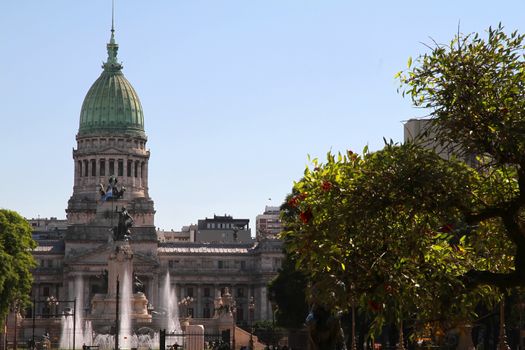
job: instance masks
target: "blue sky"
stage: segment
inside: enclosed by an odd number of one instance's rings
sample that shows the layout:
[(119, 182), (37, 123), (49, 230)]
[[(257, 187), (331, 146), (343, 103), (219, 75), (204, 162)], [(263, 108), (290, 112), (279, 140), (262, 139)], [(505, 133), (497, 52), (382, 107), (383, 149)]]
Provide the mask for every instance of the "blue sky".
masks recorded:
[[(176, 229), (202, 218), (225, 213), (252, 220), (268, 205), (279, 205), (307, 165), (307, 155), (323, 158), (327, 151), (361, 150), (366, 144), (373, 150), (382, 147), (383, 138), (402, 141), (402, 121), (425, 113), (411, 107), (410, 101), (397, 93), (396, 72), (405, 68), (408, 57), (424, 53), (431, 38), (446, 44), (459, 29), (465, 33), (485, 30), (502, 22), (507, 30), (524, 32), (525, 1), (312, 1), (279, 0), (251, 1), (191, 0), (116, 1), (116, 39), (120, 46), (119, 59), (124, 65), (124, 73), (136, 90), (143, 106), (151, 156), (149, 166), (150, 194), (156, 205), (156, 226), (165, 229)], [(0, 207), (16, 210), (26, 217), (64, 217), (73, 182), (72, 152), (78, 127), (80, 107), (87, 91), (100, 74), (111, 22), (111, 0), (71, 1), (5, 0), (0, 3), (0, 145), (3, 157), (0, 169)]]

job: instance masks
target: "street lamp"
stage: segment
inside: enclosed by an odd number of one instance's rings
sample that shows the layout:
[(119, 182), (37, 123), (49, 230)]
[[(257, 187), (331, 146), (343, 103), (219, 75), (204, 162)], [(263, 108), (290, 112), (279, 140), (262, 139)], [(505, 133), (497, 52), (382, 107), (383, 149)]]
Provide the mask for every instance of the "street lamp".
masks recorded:
[(254, 349), (253, 336), (253, 330), (254, 332), (253, 326), (253, 322), (255, 306), (255, 301), (253, 296), (251, 296), (249, 300), (249, 304), (248, 306), (250, 315), (250, 334), (249, 345), (249, 349), (252, 350)]
[(58, 299), (57, 298), (53, 296), (50, 296), (46, 298), (46, 302), (50, 310), (50, 311), (54, 317), (57, 317), (56, 311), (56, 307), (59, 303)]
[(194, 300), (192, 297), (188, 296), (187, 296), (177, 303), (181, 306), (182, 306), (185, 311), (186, 317), (188, 318), (190, 317), (189, 312), (189, 305), (191, 305), (192, 304)]
[[(19, 306), (18, 301), (16, 301), (13, 307), (14, 315), (14, 342), (13, 347), (14, 345), (14, 350), (17, 350), (17, 325)], [(6, 333), (6, 338), (7, 336), (7, 331)]]
[(277, 334), (275, 326), (275, 317), (276, 313), (278, 310), (278, 305), (276, 302), (272, 302), (271, 304), (272, 314), (272, 338), (271, 336), (272, 341), (272, 345), (276, 346), (275, 345), (277, 342)]
[(232, 349), (235, 350), (236, 342), (235, 336), (236, 324), (236, 314), (237, 310), (236, 301), (234, 300), (232, 300), (230, 307), (230, 308), (232, 315)]

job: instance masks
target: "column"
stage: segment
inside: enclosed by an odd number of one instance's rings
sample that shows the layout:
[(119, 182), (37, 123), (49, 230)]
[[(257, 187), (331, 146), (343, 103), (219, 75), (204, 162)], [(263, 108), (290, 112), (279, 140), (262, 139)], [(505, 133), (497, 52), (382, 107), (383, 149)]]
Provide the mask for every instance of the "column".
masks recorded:
[(127, 172), (128, 168), (128, 158), (127, 156), (123, 156), (123, 175), (121, 181), (122, 181), (122, 185), (126, 186), (128, 188), (130, 184)]
[(267, 287), (264, 285), (260, 287), (259, 292), (259, 298), (256, 297), (255, 301), (256, 303), (256, 310), (258, 310), (258, 316), (257, 320), (263, 320), (268, 319), (268, 306)]
[(74, 162), (75, 163), (74, 170), (74, 185), (77, 186), (78, 186), (79, 182), (79, 163), (77, 159), (75, 159)]
[(137, 177), (138, 181), (138, 187), (142, 187), (143, 182), (142, 179), (142, 162), (139, 162), (138, 167), (138, 179)]
[[(81, 308), (81, 315), (86, 316), (86, 310), (90, 305), (90, 292), (91, 288), (90, 281), (90, 276), (88, 275), (83, 275), (82, 277), (83, 295), (82, 293), (83, 297)], [(81, 301), (77, 301), (77, 303), (79, 302)]]
[(147, 194), (148, 180), (148, 163), (147, 159), (144, 163), (144, 173), (142, 174), (143, 178), (143, 186), (145, 189)]
[(75, 291), (74, 279), (72, 278), (68, 278), (67, 281), (68, 286), (65, 297), (68, 300), (74, 300), (75, 296), (70, 292)]

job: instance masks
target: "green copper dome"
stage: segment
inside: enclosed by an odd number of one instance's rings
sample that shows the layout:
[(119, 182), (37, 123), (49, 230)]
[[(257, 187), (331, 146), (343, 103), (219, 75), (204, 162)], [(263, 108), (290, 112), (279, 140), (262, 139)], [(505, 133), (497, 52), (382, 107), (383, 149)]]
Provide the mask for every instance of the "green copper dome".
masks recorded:
[(120, 135), (139, 136), (145, 137), (144, 128), (144, 120), (142, 107), (136, 91), (122, 73), (122, 66), (117, 60), (118, 44), (115, 43), (113, 27), (111, 33), (111, 41), (107, 44), (108, 56), (108, 60), (102, 66), (104, 70), (100, 76), (93, 84), (89, 90), (84, 100), (81, 110), (78, 136)]

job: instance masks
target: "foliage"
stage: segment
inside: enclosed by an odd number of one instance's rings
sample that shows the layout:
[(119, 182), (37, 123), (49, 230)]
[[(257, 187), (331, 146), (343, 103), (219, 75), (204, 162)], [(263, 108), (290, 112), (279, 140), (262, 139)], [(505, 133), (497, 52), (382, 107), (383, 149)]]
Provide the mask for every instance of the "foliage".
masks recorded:
[[(460, 154), (477, 154), (481, 181), (471, 192), (477, 199), (473, 206), (461, 209), (466, 222), (471, 225), (478, 224), (486, 229), (487, 234), (470, 238), (478, 241), (477, 252), (482, 253), (483, 240), (501, 240), (497, 251), (484, 251), (494, 258), (487, 261), (482, 271), (473, 270), (468, 273), (471, 284), (489, 284), (504, 288), (525, 284), (525, 230), (523, 212), (525, 200), (525, 63), (524, 36), (514, 32), (509, 35), (505, 34), (501, 23), (496, 29), (488, 28), (487, 39), (482, 38), (477, 34), (459, 35), (448, 45), (436, 45), (431, 52), (418, 58), (416, 66), (407, 72), (399, 74), (401, 84), (417, 106), (430, 110), (431, 124), (429, 131), (441, 145)], [(498, 260), (500, 254), (504, 260), (513, 259), (513, 265), (511, 269), (498, 273), (501, 268)], [(502, 255), (510, 242), (515, 247), (510, 256)]]
[[(304, 272), (314, 285), (308, 296), (311, 300), (345, 312), (354, 301), (373, 316), (376, 331), (386, 321), (416, 318), (423, 321), (464, 319), (471, 317), (479, 301), (494, 302), (503, 289), (525, 285), (525, 112), (525, 64), (523, 44), (524, 36), (514, 33), (506, 36), (501, 25), (495, 29), (489, 28), (486, 41), (477, 34), (459, 35), (448, 45), (435, 44), (430, 53), (409, 61), (409, 70), (398, 74), (404, 94), (408, 94), (416, 106), (429, 109), (429, 128), (422, 138), (402, 145), (387, 143), (383, 149), (371, 154), (366, 148), (361, 156), (349, 151), (345, 154), (328, 154), (324, 165), (315, 158), (301, 180), (295, 183), (282, 214), (286, 229), (282, 235), (298, 269)], [(422, 146), (428, 146), (424, 141), (440, 145), (438, 151), (448, 153), (448, 161)], [(477, 156), (473, 169), (455, 158), (454, 154), (462, 158)]]
[(514, 32), (509, 35), (505, 34), (500, 23), (497, 29), (489, 28), (486, 41), (477, 34), (459, 35), (447, 45), (436, 44), (430, 53), (420, 56), (411, 71), (398, 73), (403, 87), (403, 93), (410, 96), (415, 106), (429, 109), (435, 125), (436, 139), (445, 145), (455, 145), (464, 152), (480, 155), (489, 155), (493, 164), (506, 165), (520, 165), (525, 159), (525, 81), (524, 36)]
[(32, 281), (32, 276), (30, 269), (35, 266), (35, 263), (30, 250), (35, 248), (36, 244), (31, 237), (32, 230), (29, 224), (25, 219), (15, 212), (10, 210), (0, 209), (0, 324), (4, 320), (10, 306), (15, 304), (22, 305), (29, 303), (28, 295), (31, 289)]
[[(480, 175), (461, 162), (444, 160), (435, 153), (412, 144), (397, 145), (390, 143), (384, 149), (374, 153), (364, 152), (362, 157), (352, 152), (337, 157), (329, 153), (325, 165), (313, 159), (314, 169), (307, 168), (302, 179), (294, 185), (294, 195), (290, 196), (284, 208), (283, 219), (287, 228), (283, 235), (288, 243), (288, 251), (297, 262), (296, 266), (316, 283), (309, 296), (312, 301), (322, 303), (336, 310), (349, 311), (352, 300), (370, 313), (375, 320), (375, 330), (379, 330), (384, 321), (395, 322), (415, 315), (424, 319), (463, 319), (472, 313), (478, 301), (494, 294), (494, 289), (482, 286), (465, 291), (463, 276), (471, 269), (487, 266), (487, 259), (480, 256), (476, 250), (491, 249), (490, 240), (485, 242), (467, 239), (467, 231), (473, 230), (464, 223), (463, 209), (472, 206), (477, 200), (471, 190), (480, 182)], [(501, 270), (508, 268), (509, 259), (499, 260)], [(487, 234), (485, 227), (478, 227), (479, 234)]]
[(306, 287), (306, 276), (295, 268), (295, 264), (289, 254), (285, 254), (282, 266), (276, 278), (270, 282), (269, 287), (270, 301), (278, 305), (274, 315), (277, 325), (287, 328), (301, 328), (304, 324), (305, 319), (308, 313), (308, 306), (306, 303), (305, 291)]

